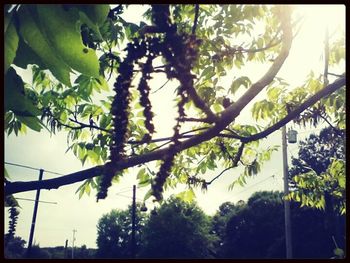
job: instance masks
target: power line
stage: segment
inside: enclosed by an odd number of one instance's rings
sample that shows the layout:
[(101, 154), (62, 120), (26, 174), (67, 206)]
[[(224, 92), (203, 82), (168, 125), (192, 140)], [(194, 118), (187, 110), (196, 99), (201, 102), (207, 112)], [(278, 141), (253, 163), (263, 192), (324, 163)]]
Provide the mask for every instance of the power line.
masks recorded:
[[(20, 198), (14, 198), (17, 200), (33, 201), (36, 201), (34, 199)], [(52, 204), (59, 204), (56, 202), (42, 201), (38, 201), (38, 202)]]
[(254, 186), (255, 186), (261, 183), (270, 179), (271, 178), (275, 177), (275, 175), (271, 175), (273, 176), (270, 176), (252, 185), (237, 193), (234, 195), (239, 195), (244, 192), (248, 190)]
[[(121, 194), (116, 194), (116, 195), (130, 199), (133, 197), (131, 196), (129, 196)], [(137, 200), (142, 201), (143, 201), (143, 199), (137, 198), (136, 197)]]
[[(29, 166), (25, 165), (18, 164), (9, 162), (4, 161), (6, 162), (3, 163), (10, 165), (24, 168), (33, 170), (40, 171), (41, 169)], [(42, 169), (43, 170), (47, 173), (55, 174), (57, 175), (61, 175), (63, 176), (64, 174), (59, 173), (47, 170)]]

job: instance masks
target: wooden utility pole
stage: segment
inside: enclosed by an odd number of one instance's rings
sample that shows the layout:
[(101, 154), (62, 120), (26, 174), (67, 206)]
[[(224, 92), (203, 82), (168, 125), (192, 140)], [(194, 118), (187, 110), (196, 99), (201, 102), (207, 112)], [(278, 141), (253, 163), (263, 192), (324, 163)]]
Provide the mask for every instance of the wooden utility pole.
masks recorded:
[(133, 185), (133, 189), (132, 206), (132, 225), (131, 242), (131, 257), (134, 258), (135, 258), (136, 254), (136, 247), (135, 234), (135, 230), (136, 212), (136, 185)]
[[(292, 256), (292, 242), (291, 223), (290, 206), (290, 202), (284, 198), (285, 225), (285, 231), (286, 253), (286, 258), (291, 260)], [(287, 143), (286, 126), (282, 126), (282, 143), (283, 165), (284, 187), (284, 194), (286, 197), (289, 193), (288, 174), (288, 169), (287, 148)]]
[[(35, 203), (34, 204), (34, 208), (30, 233), (28, 244), (27, 253), (27, 257), (30, 257), (31, 255), (32, 244), (34, 235), (35, 226), (37, 213), (39, 200), (40, 196), (40, 189), (38, 189), (36, 193)], [(45, 170), (41, 169), (39, 171), (39, 182), (42, 181), (44, 171)]]
[(78, 231), (75, 229), (73, 229), (73, 233), (72, 246), (72, 259), (74, 259), (74, 247), (75, 237), (75, 233)]
[(68, 244), (68, 240), (67, 238), (65, 242), (64, 255), (65, 260), (67, 257), (67, 250)]

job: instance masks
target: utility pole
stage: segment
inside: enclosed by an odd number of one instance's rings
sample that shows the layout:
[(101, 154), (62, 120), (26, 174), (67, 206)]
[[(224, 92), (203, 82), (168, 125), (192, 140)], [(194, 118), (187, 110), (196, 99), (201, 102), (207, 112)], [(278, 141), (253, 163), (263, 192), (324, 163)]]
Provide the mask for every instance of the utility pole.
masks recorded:
[(72, 246), (72, 259), (74, 259), (74, 247), (75, 237), (75, 233), (78, 231), (75, 229), (73, 229), (73, 233)]
[[(27, 257), (30, 257), (34, 233), (36, 220), (37, 213), (39, 200), (40, 196), (40, 189), (38, 189), (36, 193), (36, 196), (34, 205), (34, 209), (33, 213), (32, 222), (31, 226), (29, 239), (27, 251)], [(44, 171), (45, 170), (41, 169), (39, 171), (39, 182), (42, 180)]]
[(64, 255), (65, 260), (67, 257), (67, 250), (68, 244), (68, 240), (67, 238), (65, 242)]
[(131, 243), (131, 257), (134, 258), (135, 258), (136, 247), (135, 236), (135, 230), (136, 212), (136, 185), (133, 185), (133, 190), (132, 207), (132, 226)]
[[(289, 201), (285, 199), (284, 201), (285, 223), (285, 229), (286, 251), (286, 258), (291, 260), (292, 256), (292, 243), (291, 224), (290, 203)], [(288, 174), (288, 169), (287, 148), (287, 143), (286, 126), (282, 126), (282, 143), (283, 165), (284, 187), (284, 194), (286, 197), (289, 193)]]

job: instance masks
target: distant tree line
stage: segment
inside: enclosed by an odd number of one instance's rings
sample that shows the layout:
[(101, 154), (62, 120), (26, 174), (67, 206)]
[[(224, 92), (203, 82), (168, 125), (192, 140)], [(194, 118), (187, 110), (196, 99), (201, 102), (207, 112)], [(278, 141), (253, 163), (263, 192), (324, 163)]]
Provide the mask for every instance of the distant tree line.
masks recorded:
[[(137, 230), (137, 258), (237, 258), (241, 259), (252, 258), (285, 258), (284, 213), (282, 192), (270, 192), (264, 191), (254, 193), (246, 202), (240, 201), (235, 204), (230, 202), (223, 203), (214, 216), (208, 216), (194, 203), (187, 203), (175, 198), (169, 198), (163, 205), (147, 214), (138, 213)], [(337, 215), (337, 221), (331, 223), (333, 228), (337, 228), (341, 238), (337, 240), (327, 232), (329, 222), (324, 211), (308, 207), (302, 207), (296, 202), (291, 203), (293, 245), (293, 258), (331, 258), (335, 256), (334, 251), (338, 248), (344, 248), (345, 242), (345, 216)], [(101, 218), (98, 224), (97, 252), (95, 257), (102, 258), (131, 258), (130, 250), (131, 213), (130, 209), (125, 211), (113, 210)]]
[[(141, 213), (140, 208), (140, 203), (137, 207), (136, 226), (136, 258), (234, 258), (239, 259), (272, 258), (285, 258), (284, 215), (283, 196), (281, 192), (264, 191), (255, 193), (246, 201), (240, 201), (236, 203), (226, 202), (221, 205), (215, 215), (207, 216), (195, 202), (187, 203), (178, 198), (173, 197), (164, 202), (160, 207), (154, 209), (148, 213)], [(291, 206), (292, 224), (293, 258), (332, 258), (336, 249), (345, 247), (345, 215), (336, 214), (337, 221), (329, 222), (327, 215), (323, 210), (302, 206), (292, 200)], [(74, 258), (131, 258), (131, 207), (125, 210), (114, 209), (109, 213), (102, 216), (97, 224), (97, 250), (88, 248), (84, 245), (74, 250)], [(71, 258), (71, 248), (66, 249), (69, 253), (65, 256), (64, 247), (44, 248), (34, 245), (32, 251), (32, 258)], [(5, 241), (5, 258), (22, 258), (25, 254), (25, 241), (18, 237), (14, 237), (9, 241)], [(337, 229), (337, 239), (329, 234), (329, 227)]]

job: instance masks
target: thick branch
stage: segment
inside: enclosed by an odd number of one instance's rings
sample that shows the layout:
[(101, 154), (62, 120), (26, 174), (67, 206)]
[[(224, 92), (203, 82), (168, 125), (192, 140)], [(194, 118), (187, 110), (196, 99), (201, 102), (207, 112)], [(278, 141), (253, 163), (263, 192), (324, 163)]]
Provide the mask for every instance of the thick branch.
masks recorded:
[[(265, 87), (270, 84), (282, 66), (289, 53), (292, 40), (292, 33), (290, 21), (290, 13), (287, 9), (282, 16), (281, 14), (283, 35), (283, 46), (280, 54), (275, 60), (268, 71), (258, 82), (254, 83), (248, 91), (235, 103), (222, 112), (221, 116), (219, 117), (214, 126), (199, 134), (184, 141), (179, 144), (178, 151), (182, 151), (218, 136), (240, 113), (243, 108)], [(39, 189), (50, 189), (84, 180), (101, 174), (101, 166), (97, 166), (97, 167), (75, 173), (59, 178), (33, 182), (22, 182), (6, 183), (5, 188), (6, 195), (14, 193)], [(139, 156), (134, 156), (112, 164), (120, 170), (163, 158), (169, 151), (169, 147), (162, 149)], [(284, 7), (285, 9), (289, 7)]]

